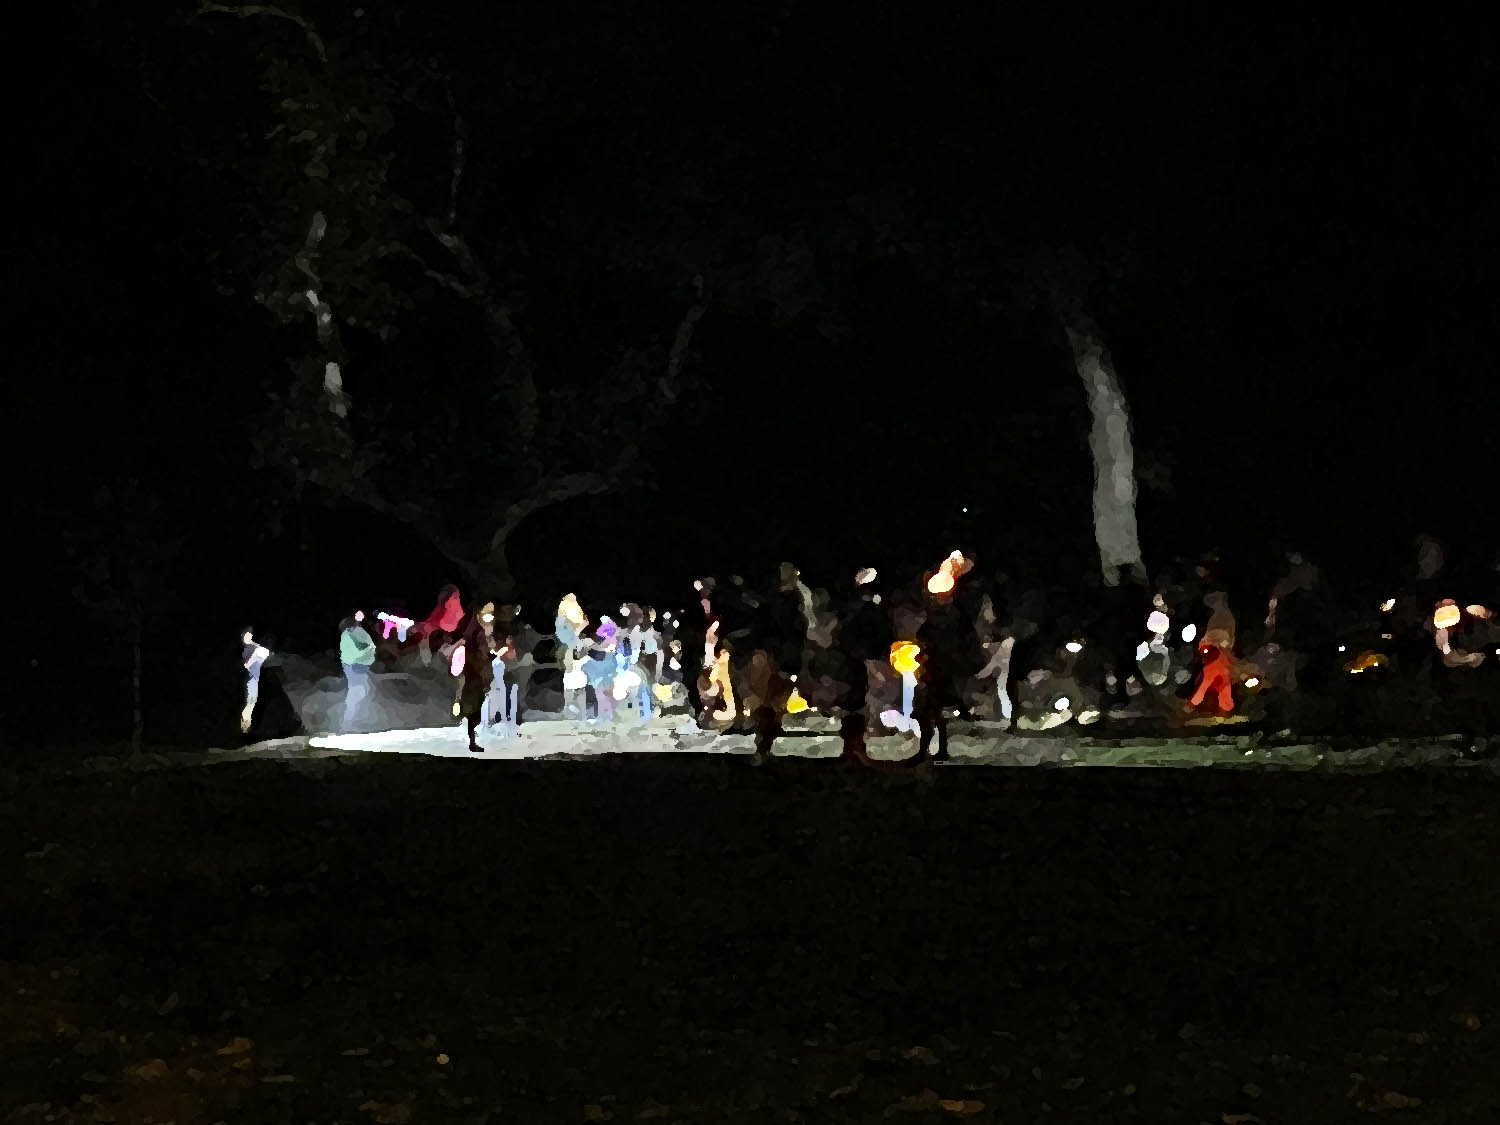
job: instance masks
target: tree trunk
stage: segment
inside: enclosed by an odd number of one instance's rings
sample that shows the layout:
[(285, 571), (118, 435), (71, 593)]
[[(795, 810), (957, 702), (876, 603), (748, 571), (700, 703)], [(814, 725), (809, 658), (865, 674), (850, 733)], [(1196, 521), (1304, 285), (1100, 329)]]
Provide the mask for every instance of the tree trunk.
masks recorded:
[(134, 608), (132, 616), (132, 721), (131, 752), (133, 756), (139, 755), (143, 748), (143, 703), (142, 680), (143, 658), (142, 649), (143, 615), (138, 603)]
[(1085, 386), (1092, 418), (1090, 445), (1094, 463), (1093, 520), (1104, 584), (1111, 587), (1119, 584), (1119, 568), (1128, 568), (1139, 582), (1146, 578), (1137, 532), (1136, 505), (1137, 490), (1134, 469), (1130, 419), (1127, 404), (1109, 355), (1100, 342), (1097, 331), (1081, 313), (1063, 316), (1077, 371)]
[(492, 544), (486, 555), (468, 568), (471, 579), (475, 584), (474, 594), (478, 602), (491, 601), (502, 603), (510, 599), (515, 591), (515, 582), (510, 567), (506, 540), (502, 539)]

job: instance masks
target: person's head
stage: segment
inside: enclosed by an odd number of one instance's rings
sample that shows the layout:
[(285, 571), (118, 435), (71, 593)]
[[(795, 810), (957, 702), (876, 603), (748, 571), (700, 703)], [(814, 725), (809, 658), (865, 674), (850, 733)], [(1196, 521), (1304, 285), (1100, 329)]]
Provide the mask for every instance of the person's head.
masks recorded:
[(356, 621), (353, 616), (346, 616), (340, 623), (339, 628), (341, 633), (346, 632), (355, 627)]
[(255, 644), (254, 631), (249, 627), (242, 629), (242, 643), (248, 645)]
[(365, 616), (364, 612), (361, 610), (356, 610), (353, 616), (353, 620), (357, 623), (363, 623)]

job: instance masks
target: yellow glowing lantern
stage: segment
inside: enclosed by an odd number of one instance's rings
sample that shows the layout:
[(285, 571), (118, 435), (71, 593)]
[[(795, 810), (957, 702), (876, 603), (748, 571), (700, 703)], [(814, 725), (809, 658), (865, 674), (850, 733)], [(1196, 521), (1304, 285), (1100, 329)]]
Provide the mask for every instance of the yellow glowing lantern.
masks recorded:
[(893, 644), (890, 652), (889, 661), (894, 670), (903, 675), (914, 674), (919, 666), (918, 658), (920, 653), (919, 646), (913, 642), (906, 641)]
[(1459, 624), (1462, 615), (1457, 605), (1450, 601), (1445, 601), (1438, 606), (1433, 615), (1433, 624), (1440, 629), (1449, 629)]
[(794, 687), (786, 704), (786, 712), (789, 714), (797, 714), (806, 711), (810, 705)]
[(1465, 607), (1465, 612), (1471, 616), (1479, 619), (1486, 620), (1492, 616), (1491, 612), (1487, 607), (1477, 604), (1472, 604)]
[(652, 694), (659, 703), (666, 704), (670, 703), (673, 695), (671, 685), (666, 683), (657, 683), (652, 688)]

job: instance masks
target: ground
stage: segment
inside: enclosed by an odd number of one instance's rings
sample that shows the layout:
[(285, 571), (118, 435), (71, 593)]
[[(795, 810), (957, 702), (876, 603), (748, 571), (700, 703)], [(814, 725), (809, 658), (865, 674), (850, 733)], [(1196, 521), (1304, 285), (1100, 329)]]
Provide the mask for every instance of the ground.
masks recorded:
[(19, 1121), (347, 1122), (808, 1121), (1200, 1122), (1493, 1121), (1500, 1119), (1500, 804), (1492, 766), (1356, 773), (1307, 770), (931, 768), (901, 776), (789, 756), (755, 769), (745, 757), (676, 752), (575, 761), (459, 760), (393, 753), (308, 758), (303, 752), (143, 770), (0, 771), (0, 1118)]

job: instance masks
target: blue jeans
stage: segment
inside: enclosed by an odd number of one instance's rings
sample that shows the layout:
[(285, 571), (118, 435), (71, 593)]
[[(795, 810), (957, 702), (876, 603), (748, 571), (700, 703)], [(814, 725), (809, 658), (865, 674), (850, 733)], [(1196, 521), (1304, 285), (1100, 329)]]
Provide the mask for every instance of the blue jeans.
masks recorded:
[(343, 668), (346, 681), (346, 691), (341, 725), (341, 730), (348, 731), (358, 722), (362, 722), (371, 688), (371, 669), (368, 665), (345, 664)]

